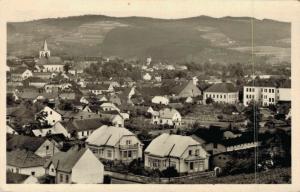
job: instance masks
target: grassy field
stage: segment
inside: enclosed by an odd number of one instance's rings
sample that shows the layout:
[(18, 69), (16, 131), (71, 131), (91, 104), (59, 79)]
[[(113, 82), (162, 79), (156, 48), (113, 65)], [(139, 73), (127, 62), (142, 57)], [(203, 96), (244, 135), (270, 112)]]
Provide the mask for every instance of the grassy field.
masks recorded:
[(291, 182), (291, 168), (277, 168), (264, 172), (260, 172), (256, 174), (256, 179), (254, 173), (248, 174), (240, 174), (231, 176), (227, 176), (214, 178), (201, 178), (190, 180), (188, 180), (182, 181), (182, 184), (257, 184), (290, 184)]

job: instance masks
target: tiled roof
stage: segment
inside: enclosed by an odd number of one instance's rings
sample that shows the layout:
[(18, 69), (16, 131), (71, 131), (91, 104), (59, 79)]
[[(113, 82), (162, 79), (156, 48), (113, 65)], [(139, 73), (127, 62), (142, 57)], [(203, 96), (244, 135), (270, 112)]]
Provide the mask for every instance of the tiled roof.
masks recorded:
[(38, 156), (33, 153), (32, 151), (20, 150), (14, 150), (12, 151), (7, 151), (6, 156), (7, 154), (7, 165), (18, 167), (22, 168), (35, 167), (43, 166), (45, 162), (46, 159)]
[(29, 151), (35, 152), (46, 140), (46, 138), (40, 137), (34, 137), (22, 135), (13, 135), (7, 142), (7, 150), (21, 149), (25, 149)]
[(55, 154), (51, 158), (46, 164), (45, 162), (45, 167), (47, 168), (50, 166), (51, 162), (58, 171), (71, 172), (73, 167), (74, 167), (77, 162), (86, 151), (88, 149), (85, 147), (80, 147), (79, 145), (75, 145), (66, 152), (59, 152)]
[(165, 118), (169, 119), (173, 118), (173, 116), (177, 113), (179, 113), (176, 109), (172, 108), (163, 108), (165, 109), (161, 109), (159, 112), (160, 119), (161, 118)]
[(279, 88), (277, 87), (282, 88), (291, 88), (291, 80), (289, 79), (257, 79), (259, 80), (254, 80), (246, 84), (246, 86), (264, 87), (274, 87)]
[(92, 145), (100, 146), (104, 145), (109, 146), (115, 146), (122, 136), (126, 136), (133, 135), (134, 137), (134, 134), (127, 129), (125, 128), (111, 126), (103, 125), (92, 133), (88, 138), (86, 141), (88, 143)]
[(218, 84), (214, 84), (205, 90), (205, 92), (213, 92), (224, 93), (228, 93), (237, 92), (237, 90), (235, 86), (231, 83), (216, 83)]
[(41, 58), (37, 61), (37, 65), (63, 65), (63, 63), (60, 57), (50, 57), (48, 58)]
[(95, 118), (93, 119), (74, 120), (71, 120), (67, 122), (61, 122), (61, 123), (67, 130), (70, 133), (74, 131), (77, 131), (94, 130), (102, 126), (103, 124), (103, 120), (98, 118)]
[(31, 176), (17, 173), (10, 172), (6, 172), (6, 182), (12, 184), (18, 184), (23, 182), (29, 177)]
[(87, 89), (92, 90), (108, 90), (108, 89), (110, 85), (108, 84), (87, 84), (86, 87)]
[(190, 136), (172, 135), (165, 133), (164, 133), (154, 139), (145, 150), (145, 153), (149, 153), (150, 155), (154, 155), (163, 157), (167, 156), (180, 157), (184, 152), (188, 146), (193, 145), (200, 145), (200, 143), (195, 140), (191, 137)]

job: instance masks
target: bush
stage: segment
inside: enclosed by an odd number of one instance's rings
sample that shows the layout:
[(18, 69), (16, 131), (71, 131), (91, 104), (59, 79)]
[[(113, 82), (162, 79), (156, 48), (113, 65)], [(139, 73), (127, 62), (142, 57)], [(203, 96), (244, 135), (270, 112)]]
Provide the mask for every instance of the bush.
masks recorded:
[(167, 178), (172, 177), (178, 177), (179, 175), (178, 171), (173, 167), (168, 167), (168, 168), (162, 171), (161, 173), (163, 177), (169, 177)]

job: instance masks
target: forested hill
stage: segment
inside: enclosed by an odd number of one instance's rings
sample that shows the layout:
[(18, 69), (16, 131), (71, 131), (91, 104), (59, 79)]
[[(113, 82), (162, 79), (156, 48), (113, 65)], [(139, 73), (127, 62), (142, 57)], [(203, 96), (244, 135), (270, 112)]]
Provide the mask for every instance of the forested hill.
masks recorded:
[(98, 15), (87, 15), (81, 16), (52, 19), (45, 19), (26, 22), (12, 22), (7, 24), (7, 40), (8, 55), (36, 55), (42, 46), (44, 39), (48, 41), (48, 46), (52, 54), (60, 56), (66, 55), (75, 56), (117, 56), (127, 58), (144, 58), (150, 56), (156, 60), (172, 62), (187, 61), (203, 62), (205, 61), (225, 63), (232, 62), (246, 62), (250, 60), (252, 36), (254, 37), (255, 53), (259, 56), (256, 61), (275, 63), (285, 61), (290, 62), (290, 52), (291, 24), (272, 20), (263, 20), (253, 19), (253, 28), (254, 34), (252, 35), (251, 22), (252, 18), (244, 17), (234, 17), (214, 18), (206, 16), (170, 20), (139, 17), (125, 17), (121, 18)]

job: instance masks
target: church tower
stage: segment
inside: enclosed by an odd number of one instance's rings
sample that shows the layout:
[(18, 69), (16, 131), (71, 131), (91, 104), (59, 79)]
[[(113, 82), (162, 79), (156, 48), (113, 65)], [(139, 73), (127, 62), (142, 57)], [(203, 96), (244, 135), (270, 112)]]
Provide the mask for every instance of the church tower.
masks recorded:
[(44, 41), (43, 50), (42, 49), (39, 53), (39, 58), (45, 57), (43, 58), (49, 58), (50, 56), (50, 50), (48, 50), (47, 44), (46, 40)]

